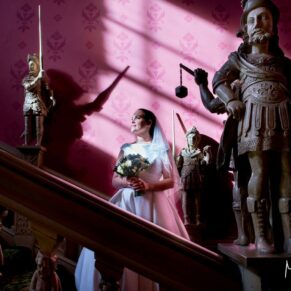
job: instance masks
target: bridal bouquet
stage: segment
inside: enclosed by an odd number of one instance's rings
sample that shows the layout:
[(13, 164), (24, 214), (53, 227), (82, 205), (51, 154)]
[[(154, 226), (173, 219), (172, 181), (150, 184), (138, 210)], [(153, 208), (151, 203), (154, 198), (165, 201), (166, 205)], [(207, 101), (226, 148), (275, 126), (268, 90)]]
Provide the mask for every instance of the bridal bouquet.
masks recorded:
[[(148, 160), (139, 154), (129, 154), (120, 159), (117, 165), (115, 166), (114, 171), (121, 176), (130, 178), (133, 177), (138, 177), (140, 172), (148, 168), (150, 164)], [(136, 191), (135, 196), (139, 196), (143, 194), (139, 191)]]

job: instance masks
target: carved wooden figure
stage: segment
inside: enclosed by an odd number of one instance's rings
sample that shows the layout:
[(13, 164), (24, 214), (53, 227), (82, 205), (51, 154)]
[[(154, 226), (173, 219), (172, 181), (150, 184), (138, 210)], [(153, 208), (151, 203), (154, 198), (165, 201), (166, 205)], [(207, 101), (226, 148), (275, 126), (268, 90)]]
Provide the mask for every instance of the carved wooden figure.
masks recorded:
[(33, 222), (31, 225), (32, 231), (35, 237), (36, 241), (36, 245), (38, 252), (35, 260), (36, 262), (36, 269), (31, 280), (30, 287), (29, 291), (61, 291), (62, 289), (60, 280), (56, 272), (57, 260), (57, 252), (59, 248), (64, 242), (64, 238), (60, 236), (55, 232), (50, 230), (43, 226), (37, 223)]
[[(241, 165), (241, 160), (234, 161), (234, 148), (229, 149), (228, 158), (223, 157), (222, 159), (218, 159), (218, 170), (224, 167), (227, 171), (229, 170), (233, 172), (234, 179), (233, 192), (232, 190), (233, 200), (232, 207), (234, 212), (237, 228), (238, 237), (234, 241), (235, 244), (245, 246), (251, 242), (253, 238), (253, 233), (250, 218), (250, 214), (248, 213), (246, 199), (247, 201), (247, 185), (249, 174), (248, 168), (245, 164)], [(199, 87), (200, 94), (202, 102), (206, 109), (212, 113), (221, 114), (227, 112), (224, 103), (219, 98), (214, 96), (210, 91), (208, 87), (208, 73), (200, 68), (194, 69), (194, 78), (196, 83)], [(230, 85), (237, 97), (239, 96), (237, 79)], [(220, 145), (219, 154), (223, 146), (224, 145)]]
[(34, 272), (30, 285), (30, 291), (37, 291), (41, 290), (46, 291), (57, 291), (62, 290), (60, 280), (55, 271), (56, 269), (56, 258), (52, 256), (42, 254), (41, 252), (38, 252), (36, 259), (37, 270)]
[(182, 196), (182, 206), (184, 218), (184, 224), (187, 225), (191, 224), (196, 225), (201, 225), (201, 192), (203, 187), (204, 173), (204, 166), (210, 163), (211, 153), (210, 146), (205, 146), (202, 152), (198, 147), (199, 142), (201, 137), (199, 132), (196, 127), (194, 127), (187, 131), (186, 135), (187, 143), (187, 148), (184, 148), (177, 157), (177, 167), (180, 174), (183, 187)]
[[(291, 253), (291, 189), (290, 124), (290, 108), (291, 60), (285, 57), (279, 46), (278, 30), (279, 10), (271, 0), (249, 0), (242, 1), (243, 9), (241, 20), (241, 30), (238, 35), (244, 40), (236, 52), (231, 53), (227, 61), (214, 76), (213, 83), (213, 90), (224, 104), (230, 115), (229, 123), (235, 124), (237, 132), (234, 143), (237, 147), (238, 158), (245, 159), (249, 163), (251, 170), (251, 175), (248, 181), (247, 209), (251, 213), (255, 234), (255, 243), (257, 251), (263, 253), (272, 253), (276, 250)], [(234, 80), (239, 80), (240, 87), (238, 97), (230, 87)], [(270, 213), (272, 209), (272, 223), (273, 239), (270, 239)]]
[(23, 107), (24, 120), (25, 126), (23, 136), (24, 134), (24, 145), (29, 145), (34, 135), (36, 139), (35, 145), (40, 146), (42, 140), (44, 128), (44, 120), (51, 106), (55, 105), (55, 100), (53, 96), (52, 90), (49, 88), (48, 81), (42, 70), (40, 70), (39, 57), (35, 54), (31, 55), (28, 55), (27, 59), (29, 68), (29, 72), (27, 76), (23, 79), (22, 84), (24, 88), (24, 93), (25, 97)]

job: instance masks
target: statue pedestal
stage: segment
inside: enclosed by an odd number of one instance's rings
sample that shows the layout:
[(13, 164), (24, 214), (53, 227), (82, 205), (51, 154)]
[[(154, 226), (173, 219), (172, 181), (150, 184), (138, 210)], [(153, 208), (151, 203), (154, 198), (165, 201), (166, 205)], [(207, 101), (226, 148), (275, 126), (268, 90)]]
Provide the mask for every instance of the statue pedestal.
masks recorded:
[(244, 247), (232, 244), (218, 244), (218, 250), (224, 255), (237, 265), (240, 271), (242, 279), (243, 289), (245, 291), (291, 291), (291, 254), (286, 254), (282, 253), (278, 254), (261, 254), (257, 253), (254, 245), (252, 243), (250, 246)]
[(42, 165), (43, 161), (43, 156), (47, 149), (42, 146), (29, 146), (25, 145), (17, 147), (17, 148), (23, 156), (22, 158), (28, 162), (34, 165), (39, 167)]

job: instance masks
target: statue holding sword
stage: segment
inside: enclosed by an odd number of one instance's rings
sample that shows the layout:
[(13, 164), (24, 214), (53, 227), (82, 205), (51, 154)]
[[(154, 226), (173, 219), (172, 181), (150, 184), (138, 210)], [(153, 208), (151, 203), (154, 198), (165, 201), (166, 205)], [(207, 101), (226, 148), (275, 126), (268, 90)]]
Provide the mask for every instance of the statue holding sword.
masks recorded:
[(50, 108), (55, 105), (55, 100), (53, 96), (53, 91), (49, 88), (48, 81), (43, 69), (42, 54), (41, 26), (40, 15), (40, 6), (39, 8), (39, 55), (35, 54), (29, 54), (27, 58), (28, 65), (29, 71), (27, 76), (23, 79), (22, 84), (24, 88), (24, 95), (25, 97), (23, 107), (24, 120), (25, 126), (23, 135), (24, 137), (24, 145), (30, 145), (33, 137), (35, 137), (35, 145), (40, 146), (42, 140), (44, 128), (44, 120), (47, 115)]

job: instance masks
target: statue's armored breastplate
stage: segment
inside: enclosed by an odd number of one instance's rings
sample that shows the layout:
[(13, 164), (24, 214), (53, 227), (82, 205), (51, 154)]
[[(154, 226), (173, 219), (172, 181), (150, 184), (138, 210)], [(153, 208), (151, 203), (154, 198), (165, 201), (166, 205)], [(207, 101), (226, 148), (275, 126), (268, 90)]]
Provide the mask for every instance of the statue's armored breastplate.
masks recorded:
[(29, 84), (33, 84), (34, 82), (34, 85), (28, 87), (30, 88), (25, 89), (25, 93), (27, 94), (27, 93), (31, 95), (31, 98), (37, 98), (37, 95), (40, 95), (41, 91), (41, 82), (38, 80), (35, 84), (35, 77), (29, 76), (25, 79), (25, 83)]
[(184, 152), (183, 157), (183, 167), (181, 171), (181, 176), (185, 177), (192, 173), (192, 174), (201, 172), (200, 171), (200, 155), (197, 155), (193, 157), (192, 158), (191, 154), (185, 154)]
[(252, 102), (262, 104), (276, 104), (280, 103), (288, 98), (289, 94), (287, 87), (287, 80), (281, 62), (275, 62), (276, 59), (268, 57), (262, 57), (257, 59), (249, 56), (250, 63), (246, 63), (244, 60), (244, 65), (242, 65), (242, 69), (240, 73), (241, 89), (241, 95), (242, 101), (246, 102), (250, 97), (252, 100)]
[[(264, 80), (255, 80), (251, 77), (246, 77), (244, 84), (242, 86), (242, 100), (244, 103), (247, 99), (251, 98), (253, 102), (257, 103), (270, 104), (280, 103), (287, 99), (287, 92), (278, 81)], [(245, 86), (245, 91), (244, 89)]]
[(241, 100), (246, 104), (246, 112), (243, 118), (239, 123), (238, 130), (238, 134), (239, 140), (244, 142), (238, 150), (241, 153), (252, 150), (257, 150), (257, 147), (251, 147), (255, 144), (263, 144), (261, 150), (273, 149), (275, 142), (272, 140), (279, 140), (279, 136), (283, 135), (286, 136), (289, 134), (290, 127), (288, 91), (282, 82), (266, 78), (266, 80), (247, 75), (242, 81), (241, 86)]

